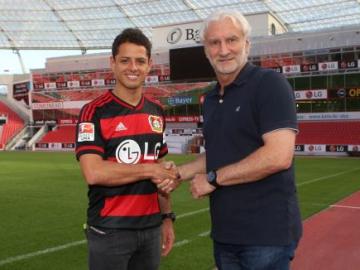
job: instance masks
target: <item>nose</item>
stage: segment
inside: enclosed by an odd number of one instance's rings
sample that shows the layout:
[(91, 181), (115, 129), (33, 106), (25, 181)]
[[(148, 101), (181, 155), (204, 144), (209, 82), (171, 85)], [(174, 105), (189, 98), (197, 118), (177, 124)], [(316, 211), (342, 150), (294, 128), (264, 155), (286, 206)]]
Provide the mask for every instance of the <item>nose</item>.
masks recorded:
[(135, 60), (133, 60), (129, 62), (129, 69), (132, 70), (137, 70), (138, 69), (137, 64)]
[(223, 56), (229, 54), (230, 51), (229, 50), (225, 41), (221, 41), (220, 46), (220, 51), (219, 49), (220, 55), (221, 55)]

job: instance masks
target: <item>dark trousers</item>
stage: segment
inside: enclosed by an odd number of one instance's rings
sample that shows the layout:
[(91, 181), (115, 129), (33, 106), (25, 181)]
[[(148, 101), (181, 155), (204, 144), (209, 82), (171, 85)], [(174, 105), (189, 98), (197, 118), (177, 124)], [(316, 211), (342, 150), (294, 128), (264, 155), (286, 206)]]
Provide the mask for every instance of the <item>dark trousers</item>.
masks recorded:
[(214, 254), (216, 265), (219, 270), (290, 270), (290, 262), (294, 256), (295, 248), (296, 250), (297, 242), (286, 246), (255, 246), (241, 245), (225, 244), (214, 242)]
[(161, 252), (160, 235), (160, 227), (141, 230), (130, 230), (108, 229), (88, 226), (86, 233), (88, 244), (89, 256), (88, 261), (90, 270), (155, 270), (159, 267)]

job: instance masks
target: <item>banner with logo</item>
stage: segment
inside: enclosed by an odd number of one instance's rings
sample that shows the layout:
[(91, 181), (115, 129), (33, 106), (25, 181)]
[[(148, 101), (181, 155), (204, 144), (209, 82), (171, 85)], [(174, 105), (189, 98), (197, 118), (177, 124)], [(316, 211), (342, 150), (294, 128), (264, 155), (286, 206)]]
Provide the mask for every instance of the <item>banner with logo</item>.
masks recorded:
[(310, 145), (305, 144), (307, 145), (304, 145), (304, 150), (305, 152), (320, 153), (326, 152), (326, 145), (308, 144)]
[(301, 71), (300, 65), (287, 65), (282, 67), (282, 73), (287, 74), (289, 74), (300, 73)]
[(359, 120), (360, 118), (360, 112), (340, 112), (334, 113), (336, 112), (332, 113), (298, 113), (297, 116), (298, 121), (315, 121), (334, 120)]
[(178, 25), (154, 28), (152, 38), (153, 47), (155, 48), (184, 47), (182, 46), (196, 45), (200, 43), (200, 29), (202, 22), (198, 21), (199, 22), (195, 22)]
[(322, 62), (318, 63), (319, 72), (320, 71), (325, 71), (338, 70), (338, 63), (337, 61), (333, 61), (331, 62)]
[(301, 72), (313, 72), (318, 70), (318, 65), (316, 64), (302, 64), (301, 67)]
[(91, 80), (91, 82), (92, 86), (96, 86), (94, 87), (100, 86), (104, 86), (105, 84), (105, 80), (103, 79), (95, 79)]
[(171, 97), (167, 98), (167, 105), (172, 106), (183, 105), (196, 103), (194, 100), (192, 96), (173, 96), (175, 97)]
[(36, 103), (32, 103), (32, 110), (45, 110), (64, 109), (79, 109), (83, 107), (86, 103), (90, 102), (90, 100), (86, 100), (88, 101), (70, 101), (62, 102)]
[(199, 116), (166, 116), (165, 118), (166, 122), (190, 122), (197, 123), (201, 120)]
[(145, 84), (151, 84), (158, 83), (159, 81), (159, 79), (157, 75), (152, 75), (154, 76), (146, 76), (145, 80)]
[(304, 152), (304, 145), (295, 145), (295, 152)]
[(67, 83), (67, 87), (70, 88), (76, 88), (80, 87), (80, 81), (76, 81), (72, 80), (74, 81), (68, 81)]
[(296, 100), (308, 100), (323, 99), (327, 99), (328, 95), (326, 94), (328, 93), (327, 89), (316, 89), (314, 90), (295, 91), (294, 90)]
[(348, 146), (346, 145), (326, 145), (326, 151), (329, 152), (347, 152), (348, 150)]
[(357, 68), (358, 66), (358, 64), (357, 60), (353, 60), (347, 61), (343, 60), (345, 61), (341, 61), (340, 64), (340, 69), (346, 69)]
[(348, 88), (347, 95), (349, 97), (360, 97), (360, 88), (350, 88), (349, 90)]
[(348, 145), (348, 151), (359, 152), (360, 152), (360, 145)]
[(47, 82), (45, 83), (44, 84), (44, 88), (48, 90), (49, 89), (56, 89), (56, 82)]

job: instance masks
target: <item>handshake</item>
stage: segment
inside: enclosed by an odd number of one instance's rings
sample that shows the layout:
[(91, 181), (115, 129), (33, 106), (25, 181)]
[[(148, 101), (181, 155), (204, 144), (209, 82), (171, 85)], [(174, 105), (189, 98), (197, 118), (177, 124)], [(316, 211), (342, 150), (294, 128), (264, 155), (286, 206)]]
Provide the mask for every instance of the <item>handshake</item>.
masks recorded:
[(173, 161), (164, 161), (164, 162), (153, 164), (151, 181), (155, 184), (156, 184), (160, 192), (168, 194), (174, 190), (180, 185), (181, 181), (181, 176), (179, 170)]

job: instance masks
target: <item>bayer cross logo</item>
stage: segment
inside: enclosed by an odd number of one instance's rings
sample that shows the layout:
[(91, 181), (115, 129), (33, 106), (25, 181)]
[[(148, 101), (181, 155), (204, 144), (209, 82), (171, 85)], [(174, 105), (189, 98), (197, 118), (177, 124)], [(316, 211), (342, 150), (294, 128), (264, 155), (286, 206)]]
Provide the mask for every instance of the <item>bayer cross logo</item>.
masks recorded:
[(140, 147), (136, 141), (128, 139), (124, 141), (120, 144), (119, 145), (116, 150), (116, 158), (119, 163), (132, 164), (136, 164), (139, 160), (141, 156), (141, 151)]
[(182, 36), (182, 32), (180, 28), (176, 28), (172, 29), (168, 34), (167, 37), (167, 42), (171, 44), (175, 44), (176, 43), (180, 40)]

